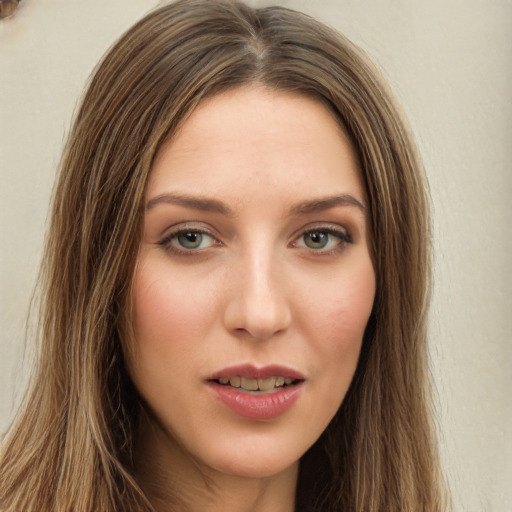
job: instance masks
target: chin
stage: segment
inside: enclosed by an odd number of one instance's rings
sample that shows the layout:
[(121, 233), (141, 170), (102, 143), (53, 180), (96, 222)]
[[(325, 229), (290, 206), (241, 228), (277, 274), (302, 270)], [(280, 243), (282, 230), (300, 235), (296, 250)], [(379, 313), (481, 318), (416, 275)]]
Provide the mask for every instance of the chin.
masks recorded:
[(298, 467), (299, 460), (308, 447), (299, 442), (295, 443), (269, 439), (265, 440), (259, 439), (252, 442), (246, 439), (243, 445), (234, 443), (229, 447), (224, 446), (220, 443), (216, 445), (214, 451), (210, 449), (207, 458), (203, 458), (203, 464), (223, 474), (240, 477), (259, 479), (272, 477), (284, 473), (295, 472)]
[(251, 461), (231, 460), (224, 463), (215, 469), (220, 472), (230, 476), (252, 479), (264, 479), (274, 477), (281, 474), (285, 474), (289, 472), (294, 472), (298, 466), (299, 460), (285, 461), (280, 460), (256, 461), (254, 459)]

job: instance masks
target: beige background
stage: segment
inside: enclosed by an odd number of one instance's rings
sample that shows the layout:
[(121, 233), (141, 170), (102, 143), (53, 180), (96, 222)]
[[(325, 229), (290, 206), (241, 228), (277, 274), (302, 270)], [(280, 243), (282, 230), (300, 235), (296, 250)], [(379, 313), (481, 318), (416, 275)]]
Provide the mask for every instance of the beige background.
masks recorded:
[[(423, 153), (431, 184), (435, 218), (436, 278), (431, 323), (431, 355), (438, 396), (441, 447), (454, 498), (456, 512), (512, 512), (512, 351), (510, 341), (512, 329), (512, 206), (512, 1), (506, 0), (283, 0), (274, 2), (309, 12), (339, 29), (364, 48), (383, 69), (409, 115)], [(47, 205), (60, 152), (77, 100), (91, 71), (106, 48), (141, 15), (158, 4), (157, 0), (25, 0), (16, 17), (0, 23), (0, 281), (0, 432), (6, 429), (29, 370), (23, 363), (24, 320), (41, 252)]]

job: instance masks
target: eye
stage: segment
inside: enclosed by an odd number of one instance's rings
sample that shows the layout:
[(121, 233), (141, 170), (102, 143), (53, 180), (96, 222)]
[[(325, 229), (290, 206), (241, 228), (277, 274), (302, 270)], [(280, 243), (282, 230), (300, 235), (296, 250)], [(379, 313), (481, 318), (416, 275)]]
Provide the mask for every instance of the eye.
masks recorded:
[(311, 250), (325, 253), (335, 251), (338, 249), (342, 249), (345, 245), (353, 242), (349, 234), (340, 228), (324, 227), (308, 230), (302, 234), (293, 245), (293, 247), (310, 249)]
[(303, 237), (304, 244), (311, 249), (324, 249), (330, 243), (332, 243), (332, 234), (320, 231), (316, 231), (314, 232), (309, 232), (304, 234)]
[(208, 243), (210, 237), (204, 233), (191, 231), (184, 232), (178, 233), (175, 237), (176, 242), (182, 247), (186, 249), (200, 249), (203, 243)]
[(220, 244), (214, 236), (202, 230), (189, 228), (181, 229), (172, 232), (159, 241), (158, 244), (171, 252), (178, 254), (188, 254), (202, 250)]

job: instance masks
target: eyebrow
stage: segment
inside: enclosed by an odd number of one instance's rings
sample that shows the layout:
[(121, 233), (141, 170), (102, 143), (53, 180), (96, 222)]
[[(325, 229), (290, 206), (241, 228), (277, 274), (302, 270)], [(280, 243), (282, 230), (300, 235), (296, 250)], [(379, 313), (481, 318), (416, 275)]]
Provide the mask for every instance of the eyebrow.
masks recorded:
[(335, 195), (317, 199), (304, 201), (292, 206), (289, 212), (293, 215), (303, 215), (326, 210), (339, 206), (354, 206), (360, 209), (364, 213), (366, 213), (366, 206), (352, 195), (346, 194)]
[(170, 194), (168, 193), (159, 195), (148, 201), (146, 206), (146, 210), (149, 210), (160, 204), (172, 204), (190, 208), (207, 212), (219, 213), (228, 216), (233, 216), (233, 211), (223, 203), (215, 199), (177, 194)]
[[(202, 211), (218, 213), (227, 216), (234, 216), (234, 211), (222, 202), (215, 199), (209, 198), (177, 194), (166, 193), (157, 196), (148, 201), (146, 205), (146, 210), (150, 210), (160, 204), (171, 204), (190, 208)], [(354, 206), (360, 209), (363, 213), (367, 213), (365, 205), (353, 196), (348, 194), (341, 195), (336, 195), (310, 200), (303, 201), (293, 205), (290, 209), (290, 215), (304, 215), (318, 212), (330, 209), (339, 206)]]

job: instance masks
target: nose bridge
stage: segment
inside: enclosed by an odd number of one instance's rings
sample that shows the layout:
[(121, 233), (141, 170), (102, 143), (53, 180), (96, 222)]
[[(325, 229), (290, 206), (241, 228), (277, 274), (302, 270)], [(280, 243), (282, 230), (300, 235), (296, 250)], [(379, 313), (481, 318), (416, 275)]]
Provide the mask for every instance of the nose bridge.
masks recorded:
[(246, 258), (247, 263), (241, 267), (242, 275), (245, 275), (243, 280), (245, 285), (245, 294), (249, 304), (265, 303), (266, 302), (273, 303), (277, 298), (278, 284), (276, 278), (276, 273), (275, 268), (278, 264), (275, 257), (271, 251), (260, 248), (249, 252)]
[(229, 328), (240, 332), (244, 331), (257, 340), (269, 338), (287, 328), (291, 319), (291, 313), (283, 280), (284, 263), (277, 254), (273, 245), (267, 242), (253, 240), (253, 242), (242, 250), (239, 259), (236, 264), (234, 293), (228, 306), (227, 316)]

